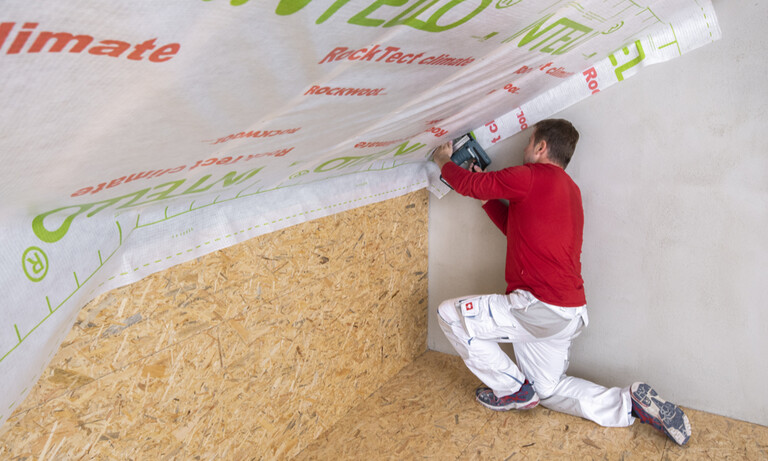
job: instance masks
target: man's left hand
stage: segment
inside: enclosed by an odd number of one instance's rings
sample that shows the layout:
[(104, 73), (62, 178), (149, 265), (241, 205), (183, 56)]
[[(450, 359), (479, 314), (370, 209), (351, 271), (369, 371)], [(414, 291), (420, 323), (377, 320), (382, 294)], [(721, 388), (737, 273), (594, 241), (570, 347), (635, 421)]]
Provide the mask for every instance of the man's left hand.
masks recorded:
[(433, 159), (440, 169), (447, 163), (450, 162), (450, 159), (453, 152), (452, 141), (449, 141), (441, 145), (436, 148), (433, 155)]

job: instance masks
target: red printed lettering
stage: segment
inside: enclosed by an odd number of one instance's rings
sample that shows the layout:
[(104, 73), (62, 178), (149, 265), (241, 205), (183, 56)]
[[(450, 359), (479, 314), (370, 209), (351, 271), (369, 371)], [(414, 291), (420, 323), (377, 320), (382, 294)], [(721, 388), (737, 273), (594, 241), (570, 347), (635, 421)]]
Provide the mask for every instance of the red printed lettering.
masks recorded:
[(378, 62), (385, 58), (391, 52), (399, 50), (399, 48), (397, 47), (388, 47), (385, 49), (385, 53), (376, 60)]
[(520, 88), (519, 88), (514, 85), (510, 83), (511, 84), (506, 85), (504, 88), (506, 91), (512, 94), (516, 94), (519, 92)]
[(318, 64), (323, 64), (321, 63), (337, 60), (338, 55), (339, 55), (348, 49), (347, 47), (338, 47), (336, 48), (335, 48), (329, 53), (320, 61), (319, 60)]
[(571, 76), (575, 73), (571, 72), (566, 72), (564, 68), (563, 67), (560, 67), (556, 68), (552, 68), (546, 71), (546, 74), (559, 78), (566, 78)]
[(514, 74), (523, 74), (528, 73), (536, 69), (532, 68), (530, 68), (524, 65), (523, 66), (514, 72)]
[(107, 183), (101, 183), (97, 185), (95, 190), (94, 190), (90, 193), (93, 194), (100, 192), (104, 187)]
[(394, 62), (400, 59), (404, 54), (400, 52), (396, 52), (386, 59), (386, 62), (389, 63)]
[(71, 195), (71, 197), (75, 197), (80, 196), (86, 194), (92, 190), (93, 188), (90, 186), (80, 189)]
[(136, 180), (150, 177), (154, 172), (155, 174), (155, 170), (149, 170), (151, 171), (137, 173), (129, 175), (126, 180), (125, 183), (130, 182)]
[(289, 148), (283, 149), (271, 152), (264, 153), (258, 154), (253, 154), (249, 155), (245, 160), (247, 161), (252, 159), (265, 157), (270, 156), (276, 157), (280, 157), (284, 156), (295, 148), (291, 147)]
[(521, 128), (521, 131), (527, 129), (528, 127), (526, 119), (523, 111), (521, 107), (520, 109), (520, 113), (516, 114)]
[(138, 61), (143, 59), (143, 53), (144, 53), (155, 48), (154, 44), (157, 39), (151, 39), (135, 46), (133, 51), (125, 58)]
[[(13, 38), (5, 54), (18, 54), (23, 52), (26, 45), (31, 39), (31, 44), (25, 52), (32, 53), (39, 53), (45, 51), (52, 53), (59, 53), (68, 48), (68, 53), (81, 53), (86, 51), (90, 54), (100, 56), (120, 57), (132, 48), (130, 43), (118, 40), (101, 40), (94, 43), (95, 38), (89, 35), (66, 32), (35, 31), (39, 23), (25, 23), (14, 33), (16, 22), (2, 22), (0, 26), (0, 50), (4, 45), (7, 39)], [(146, 60), (156, 63), (164, 62), (173, 58), (182, 47), (177, 42), (156, 47), (156, 37), (132, 46), (134, 48), (125, 56), (127, 60), (138, 61)]]
[[(140, 179), (148, 179), (154, 177), (158, 177), (165, 174), (170, 174), (177, 173), (186, 169), (186, 165), (182, 165), (178, 167), (161, 170), (155, 170), (143, 171), (139, 173), (134, 173), (127, 176), (123, 176), (106, 182), (102, 182), (95, 186), (90, 186), (79, 189), (70, 196), (74, 197), (81, 196), (89, 193), (91, 194), (95, 194), (103, 190), (108, 189)], [(0, 42), (2, 41), (2, 37), (0, 37)]]
[(322, 87), (315, 85), (305, 92), (304, 95), (319, 95), (342, 96), (376, 96), (381, 95), (385, 88), (378, 88), (374, 89), (368, 88), (364, 88)]
[(106, 187), (107, 188), (111, 188), (121, 184), (126, 178), (125, 176), (119, 178), (111, 180), (109, 183)]
[(427, 128), (426, 132), (430, 132), (434, 134), (437, 137), (441, 137), (444, 135), (448, 133), (448, 131), (437, 127), (432, 127), (428, 129)]
[(367, 52), (367, 49), (365, 47), (354, 52), (349, 56), (349, 60), (357, 60), (362, 58), (362, 56), (357, 56), (358, 53), (363, 53)]
[(52, 39), (56, 40), (47, 51), (52, 52), (59, 52), (63, 51), (67, 44), (73, 40), (77, 41), (68, 52), (77, 53), (81, 52), (93, 41), (93, 37), (86, 35), (75, 35), (64, 32), (60, 33), (46, 32), (40, 32), (40, 33), (35, 41), (28, 51), (30, 53), (34, 53), (41, 52), (46, 44)]
[[(489, 122), (484, 125), (490, 129), (488, 130), (492, 133), (496, 133), (498, 131), (498, 127), (495, 123), (495, 119)], [(496, 137), (492, 138), (491, 142), (494, 144), (500, 140), (501, 140), (501, 135), (497, 135)]]
[[(417, 53), (411, 52), (407, 52), (398, 47), (391, 46), (383, 48), (380, 45), (376, 44), (369, 48), (351, 49), (347, 47), (337, 47), (332, 50), (321, 59), (317, 64), (322, 64), (341, 60), (360, 61), (370, 61), (388, 63), (406, 64), (408, 65), (416, 63), (416, 61), (424, 56), (424, 52)], [(423, 59), (417, 63), (423, 65), (464, 66), (474, 61), (473, 57), (461, 58), (456, 58), (452, 57), (448, 54), (444, 53), (438, 56), (431, 56)]]
[(377, 53), (382, 51), (378, 49), (380, 45), (375, 45), (360, 59), (362, 60), (371, 61), (376, 54)]
[[(224, 143), (234, 139), (249, 138), (247, 137), (253, 138), (270, 137), (288, 134), (292, 134), (300, 130), (300, 127), (280, 130), (261, 130), (245, 132), (241, 132), (223, 137), (219, 138), (210, 144), (215, 144)], [(209, 142), (208, 140), (203, 142)]]
[(180, 44), (176, 43), (173, 43), (162, 46), (152, 53), (149, 57), (149, 61), (154, 62), (164, 62), (169, 60), (179, 52), (180, 48)]
[(598, 93), (600, 91), (598, 87), (599, 85), (597, 79), (597, 74), (596, 69), (593, 67), (583, 72), (583, 74), (586, 78), (586, 82), (590, 90), (592, 90), (592, 94)]

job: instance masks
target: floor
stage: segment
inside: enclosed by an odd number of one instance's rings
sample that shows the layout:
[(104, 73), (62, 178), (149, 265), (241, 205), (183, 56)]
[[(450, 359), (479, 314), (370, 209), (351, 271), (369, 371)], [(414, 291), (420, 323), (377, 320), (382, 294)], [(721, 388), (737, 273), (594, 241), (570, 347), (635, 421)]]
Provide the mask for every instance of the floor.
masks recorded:
[(768, 428), (698, 411), (685, 409), (693, 428), (693, 435), (686, 447), (680, 447), (647, 425), (636, 423), (631, 428), (604, 428), (582, 419), (550, 411), (540, 406), (530, 411), (493, 412), (475, 403), (473, 391), (480, 383), (464, 366), (458, 357), (429, 351), (401, 371), (398, 375), (360, 404), (301, 452), (297, 460), (358, 459), (521, 460), (579, 459), (612, 460), (768, 460)]

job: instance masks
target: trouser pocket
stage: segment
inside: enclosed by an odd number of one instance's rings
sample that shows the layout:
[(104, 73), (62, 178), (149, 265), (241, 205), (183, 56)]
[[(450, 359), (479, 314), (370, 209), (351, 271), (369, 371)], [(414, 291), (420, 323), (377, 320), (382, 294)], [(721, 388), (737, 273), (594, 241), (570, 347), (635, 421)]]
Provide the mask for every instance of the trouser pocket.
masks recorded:
[(489, 297), (494, 295), (486, 295), (456, 299), (455, 306), (460, 315), (462, 323), (469, 337), (476, 337), (494, 329), (496, 326), (489, 308)]

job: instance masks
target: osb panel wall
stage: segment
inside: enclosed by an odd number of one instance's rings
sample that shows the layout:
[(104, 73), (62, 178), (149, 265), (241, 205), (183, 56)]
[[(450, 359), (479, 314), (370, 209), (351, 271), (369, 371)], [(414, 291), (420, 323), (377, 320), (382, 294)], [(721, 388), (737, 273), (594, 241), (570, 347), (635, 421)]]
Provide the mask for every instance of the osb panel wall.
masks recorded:
[(293, 456), (426, 349), (427, 289), (427, 192), (421, 191), (392, 200), (352, 210), (263, 236), (154, 275), (132, 285), (102, 295), (82, 309), (78, 321), (29, 397), (0, 429), (0, 459), (281, 459)]

